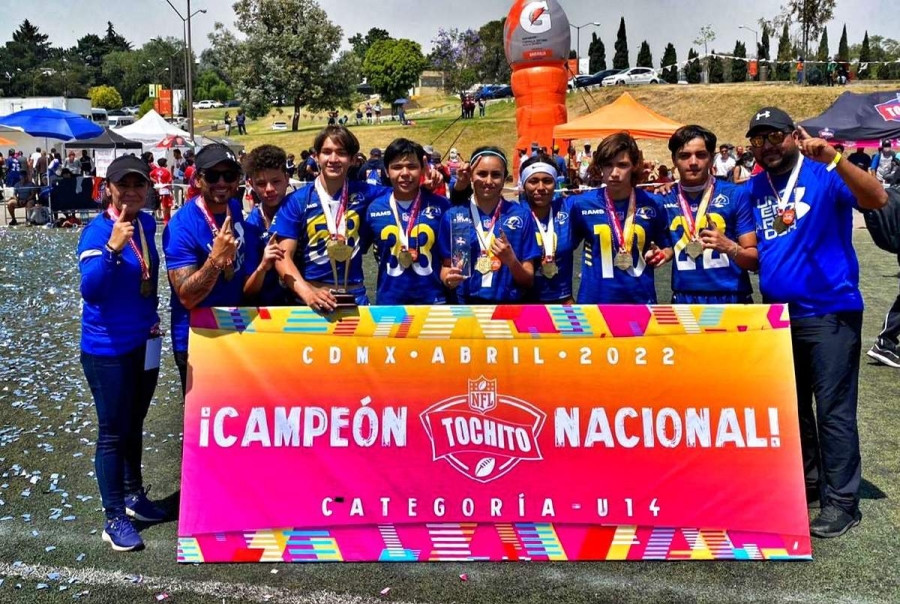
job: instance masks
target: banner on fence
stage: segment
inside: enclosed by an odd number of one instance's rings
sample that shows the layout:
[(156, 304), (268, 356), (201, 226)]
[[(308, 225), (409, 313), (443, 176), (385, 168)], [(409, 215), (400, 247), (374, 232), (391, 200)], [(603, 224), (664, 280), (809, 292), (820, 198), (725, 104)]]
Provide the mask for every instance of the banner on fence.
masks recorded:
[(787, 308), (778, 306), (373, 307), (326, 319), (305, 308), (203, 309), (192, 315), (178, 557), (179, 562), (680, 559), (807, 559), (811, 553), (802, 469)]

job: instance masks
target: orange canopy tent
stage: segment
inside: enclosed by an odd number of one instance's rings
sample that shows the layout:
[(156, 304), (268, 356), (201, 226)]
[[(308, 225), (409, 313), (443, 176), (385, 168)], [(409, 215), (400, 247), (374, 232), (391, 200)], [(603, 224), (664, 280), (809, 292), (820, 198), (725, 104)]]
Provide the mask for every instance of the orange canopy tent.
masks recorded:
[(587, 115), (556, 126), (554, 130), (554, 138), (558, 140), (590, 139), (600, 139), (620, 131), (628, 131), (635, 139), (668, 139), (682, 124), (654, 112), (634, 99), (629, 93), (625, 92), (613, 102)]

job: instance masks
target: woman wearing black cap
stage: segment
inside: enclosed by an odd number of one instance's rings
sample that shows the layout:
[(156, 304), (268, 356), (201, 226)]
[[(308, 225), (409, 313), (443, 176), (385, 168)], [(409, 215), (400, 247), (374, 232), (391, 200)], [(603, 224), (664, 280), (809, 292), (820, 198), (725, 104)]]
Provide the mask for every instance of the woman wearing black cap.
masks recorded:
[(158, 379), (160, 346), (157, 287), (160, 258), (155, 246), (155, 221), (151, 215), (142, 212), (150, 185), (149, 166), (139, 158), (124, 156), (112, 161), (107, 171), (107, 190), (111, 199), (107, 211), (84, 228), (78, 248), (83, 304), (81, 348), (81, 362), (95, 402), (99, 424), (95, 462), (95, 468), (107, 521), (102, 536), (117, 552), (142, 548), (143, 542), (127, 516), (150, 522), (162, 521), (166, 515), (147, 498), (142, 484), (141, 465), (143, 423)]

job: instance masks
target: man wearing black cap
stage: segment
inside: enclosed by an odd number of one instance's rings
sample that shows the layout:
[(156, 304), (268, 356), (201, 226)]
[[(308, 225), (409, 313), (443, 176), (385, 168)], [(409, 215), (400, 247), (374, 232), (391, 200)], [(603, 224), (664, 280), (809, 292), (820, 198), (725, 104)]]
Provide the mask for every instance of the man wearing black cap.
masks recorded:
[(859, 289), (859, 265), (852, 246), (852, 209), (878, 209), (888, 201), (885, 191), (875, 178), (843, 158), (824, 139), (811, 137), (804, 129), (796, 127), (788, 114), (775, 107), (764, 107), (751, 118), (747, 134), (756, 160), (764, 171), (750, 179), (748, 186), (755, 217), (760, 265), (760, 287), (765, 303), (789, 303), (805, 479), (810, 507), (821, 506), (821, 512), (809, 525), (813, 537), (837, 537), (858, 524), (861, 518), (858, 491), (862, 472), (857, 421), (858, 376), (860, 358), (863, 302)]
[(380, 148), (373, 148), (370, 152), (370, 158), (361, 167), (358, 172), (358, 179), (366, 181), (368, 184), (376, 186), (390, 186), (390, 181), (388, 177), (382, 156), (382, 152)]
[(890, 140), (883, 140), (881, 144), (880, 151), (873, 156), (870, 166), (870, 173), (874, 175), (883, 185), (886, 181), (887, 177), (893, 170), (893, 163), (896, 156), (895, 152), (891, 149), (892, 145)]
[(241, 167), (232, 151), (226, 145), (212, 144), (202, 148), (195, 157), (196, 181), (200, 194), (175, 213), (163, 235), (163, 244), (171, 290), (171, 326), (174, 352), (181, 379), (183, 394), (186, 390), (188, 350), (189, 312), (193, 308), (219, 306), (239, 306), (245, 296), (255, 296), (261, 288), (265, 274), (281, 256), (274, 242), (264, 252), (264, 257), (260, 259), (253, 245), (248, 244), (256, 239), (253, 228), (245, 223), (240, 202), (235, 198), (241, 175)]

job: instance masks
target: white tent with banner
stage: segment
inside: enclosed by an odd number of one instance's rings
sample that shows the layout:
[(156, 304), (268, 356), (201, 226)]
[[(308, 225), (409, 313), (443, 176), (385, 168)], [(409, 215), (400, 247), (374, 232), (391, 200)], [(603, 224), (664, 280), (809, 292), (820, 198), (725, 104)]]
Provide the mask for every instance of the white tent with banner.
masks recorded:
[(168, 122), (154, 110), (151, 110), (133, 124), (116, 129), (116, 133), (128, 139), (141, 142), (145, 150), (152, 150), (161, 141), (170, 135), (179, 136), (190, 139), (189, 133)]

